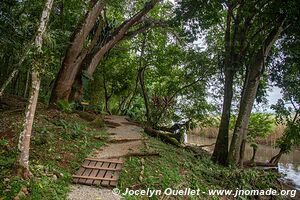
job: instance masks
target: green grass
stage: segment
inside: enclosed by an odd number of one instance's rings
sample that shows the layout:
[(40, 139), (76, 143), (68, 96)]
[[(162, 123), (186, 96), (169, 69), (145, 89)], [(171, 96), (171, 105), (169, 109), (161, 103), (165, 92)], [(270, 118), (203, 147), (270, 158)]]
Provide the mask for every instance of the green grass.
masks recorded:
[[(279, 175), (275, 173), (259, 171), (251, 169), (245, 170), (223, 167), (212, 163), (208, 157), (204, 155), (197, 159), (192, 152), (169, 145), (165, 144), (160, 141), (152, 138), (149, 142), (150, 149), (160, 152), (161, 157), (149, 157), (145, 158), (145, 169), (143, 181), (138, 180), (141, 170), (141, 163), (140, 158), (133, 157), (127, 160), (124, 167), (117, 187), (123, 192), (128, 188), (135, 190), (145, 189), (150, 188), (164, 191), (166, 188), (179, 189), (191, 188), (192, 189), (199, 189), (202, 191), (207, 193), (209, 189), (231, 189), (235, 190), (236, 188), (243, 189), (262, 189), (277, 188), (278, 184), (277, 179)], [(199, 196), (190, 197), (189, 199), (218, 199), (218, 197), (213, 197), (203, 193)], [(138, 196), (126, 196), (125, 199), (147, 199), (149, 198)], [(162, 196), (154, 196), (149, 199), (160, 199), (165, 198)], [(170, 199), (183, 199), (183, 197), (174, 196)]]
[[(105, 141), (94, 138), (107, 138), (107, 134), (92, 123), (84, 121), (75, 114), (66, 114), (56, 111), (52, 111), (40, 110), (35, 120), (31, 144), (30, 159), (31, 172), (35, 175), (31, 180), (26, 181), (14, 175), (15, 171), (14, 165), (16, 162), (18, 154), (17, 148), (18, 135), (22, 129), (23, 116), (22, 113), (9, 113), (11, 114), (0, 113), (0, 134), (0, 180), (5, 180), (0, 182), (0, 199), (10, 200), (17, 196), (22, 189), (29, 193), (20, 199), (30, 200), (39, 200), (44, 199), (48, 200), (65, 199), (71, 182), (71, 175), (79, 166), (87, 155), (94, 149), (101, 147)], [(278, 175), (274, 173), (270, 173), (252, 170), (244, 170), (233, 168), (226, 168), (212, 163), (208, 157), (204, 155), (196, 158), (192, 152), (166, 144), (154, 138), (150, 138), (147, 142), (149, 147), (148, 151), (156, 151), (160, 153), (160, 157), (146, 157), (143, 179), (139, 180), (141, 169), (141, 158), (134, 157), (128, 158), (123, 169), (118, 185), (119, 189), (124, 192), (126, 188), (139, 189), (149, 189), (165, 190), (166, 188), (179, 189), (189, 188), (196, 189), (206, 192), (210, 189), (265, 189), (278, 187), (277, 182)], [(188, 199), (218, 199), (218, 197), (211, 197), (205, 194), (201, 194), (201, 196), (191, 197)], [(125, 199), (148, 199), (147, 197), (136, 196), (126, 196)], [(163, 196), (154, 196), (149, 199), (158, 199), (164, 198)], [(178, 196), (174, 196), (170, 199), (183, 199), (183, 197)]]
[(17, 160), (18, 153), (17, 148), (18, 135), (22, 129), (22, 122), (23, 116), (21, 113), (15, 114), (10, 114), (0, 113), (1, 116), (7, 120), (0, 126), (0, 132), (6, 132), (3, 137), (0, 137), (0, 180), (5, 180), (0, 182), (0, 199), (10, 200), (17, 196), (22, 189), (26, 189), (29, 193), (21, 199), (32, 200), (58, 200), (65, 199), (71, 182), (71, 176), (83, 161), (83, 160), (92, 150), (102, 147), (105, 141), (94, 138), (105, 138), (107, 133), (99, 128), (91, 127), (89, 123), (79, 117), (75, 114), (66, 114), (58, 112), (53, 114), (49, 111), (42, 110), (38, 112), (35, 120), (31, 142), (30, 159), (30, 169), (34, 176), (31, 180), (26, 181), (15, 175), (15, 164)]

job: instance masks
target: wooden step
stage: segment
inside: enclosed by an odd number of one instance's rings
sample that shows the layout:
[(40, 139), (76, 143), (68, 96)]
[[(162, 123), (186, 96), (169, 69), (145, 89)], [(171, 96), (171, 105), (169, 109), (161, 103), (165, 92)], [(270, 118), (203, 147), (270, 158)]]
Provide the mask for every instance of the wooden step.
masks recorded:
[(88, 185), (104, 186), (111, 187), (115, 187), (117, 184), (118, 179), (120, 175), (123, 165), (124, 162), (115, 158), (113, 159), (88, 158), (86, 158), (84, 162), (80, 168), (75, 173), (73, 176), (73, 182), (76, 183)]
[(75, 178), (88, 179), (98, 180), (111, 181), (117, 181), (117, 179), (109, 178), (99, 177), (85, 176), (74, 175), (71, 177)]
[(123, 164), (124, 162), (123, 161), (115, 160), (106, 159), (92, 158), (85, 158), (85, 160), (93, 161), (102, 162), (114, 163)]
[(82, 165), (82, 167), (90, 169), (106, 170), (109, 171), (121, 171), (121, 169), (120, 168), (116, 169), (118, 168), (110, 168), (102, 167), (92, 166)]

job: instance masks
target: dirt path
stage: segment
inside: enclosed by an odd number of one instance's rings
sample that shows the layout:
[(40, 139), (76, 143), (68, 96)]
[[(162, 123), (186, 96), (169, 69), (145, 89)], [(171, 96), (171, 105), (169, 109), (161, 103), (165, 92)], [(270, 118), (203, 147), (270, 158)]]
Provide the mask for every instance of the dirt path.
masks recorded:
[[(108, 128), (108, 132), (111, 136), (110, 140), (111, 139), (116, 141), (113, 143), (109, 143), (105, 146), (100, 149), (92, 153), (91, 157), (98, 158), (104, 158), (121, 157), (126, 155), (129, 153), (139, 153), (141, 148), (143, 145), (143, 138), (142, 133), (143, 129), (126, 120), (126, 117), (120, 116), (108, 116), (104, 118), (112, 128)], [(117, 200), (121, 199), (121, 196), (114, 195), (110, 189), (96, 187), (92, 186), (88, 186), (76, 184), (72, 184), (70, 189), (71, 189), (67, 199), (70, 200)]]

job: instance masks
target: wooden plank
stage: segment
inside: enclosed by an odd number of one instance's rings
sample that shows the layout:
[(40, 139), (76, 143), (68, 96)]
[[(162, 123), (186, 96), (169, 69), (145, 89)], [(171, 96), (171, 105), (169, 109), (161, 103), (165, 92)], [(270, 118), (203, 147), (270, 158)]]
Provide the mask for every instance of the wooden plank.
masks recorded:
[[(92, 169), (85, 168), (85, 170), (83, 174), (80, 176), (86, 177), (84, 176), (89, 176), (92, 170)], [(81, 178), (77, 181), (80, 183), (85, 184), (87, 180), (86, 178)], [(87, 165), (91, 165), (91, 166), (95, 165), (95, 161), (89, 161), (91, 162)]]
[[(104, 178), (106, 171), (104, 170), (99, 170), (99, 171), (96, 177), (103, 178)], [(108, 168), (110, 164), (111, 163), (104, 162), (102, 166), (103, 167)], [(102, 181), (96, 182), (95, 180), (94, 183), (96, 185), (101, 185)]]
[[(101, 180), (94, 180), (93, 183), (93, 185), (95, 185), (99, 186), (101, 184)], [(101, 170), (92, 170), (95, 172), (92, 174), (96, 176), (94, 177), (98, 177), (98, 173), (99, 174)], [(97, 162), (96, 165), (98, 167), (102, 167), (104, 164), (104, 162)]]
[[(80, 167), (75, 173), (75, 175), (82, 175), (84, 173), (85, 169), (85, 168)], [(85, 160), (83, 164), (86, 165), (87, 165), (91, 162), (89, 160)], [(76, 183), (78, 183), (79, 178), (78, 180), (78, 178), (73, 178), (73, 182)]]
[[(94, 165), (92, 166), (93, 165), (83, 165), (82, 167), (86, 166), (90, 168), (92, 170), (89, 176), (95, 177), (97, 175), (98, 171), (97, 169), (93, 169), (91, 168), (94, 167), (100, 162), (94, 162)], [(89, 179), (87, 180), (86, 180), (85, 184), (90, 185), (92, 185), (94, 181), (95, 180)]]
[[(82, 165), (83, 168), (96, 169), (100, 170), (115, 171), (120, 171), (121, 169), (112, 168), (100, 167), (96, 166), (92, 166)], [(119, 163), (118, 165), (120, 165)]]
[(123, 164), (123, 161), (117, 160), (102, 159), (96, 158), (87, 158), (84, 160), (95, 161), (100, 162), (115, 163)]
[[(104, 177), (105, 178), (112, 179), (113, 173), (113, 171), (109, 170), (111, 171), (106, 171), (106, 173)], [(108, 181), (102, 181), (101, 185), (102, 184), (103, 186), (107, 186), (111, 183)], [(115, 168), (117, 164), (115, 163), (111, 163), (109, 167), (110, 168), (115, 169)]]
[(108, 181), (118, 181), (115, 179), (109, 178), (99, 177), (85, 176), (73, 175), (74, 178), (87, 179), (99, 180)]
[(90, 158), (86, 158), (84, 162), (80, 168), (76, 172), (74, 176), (73, 174), (73, 182), (76, 183), (91, 185), (116, 186), (124, 162), (123, 159), (106, 159)]
[[(121, 170), (123, 165), (121, 164), (117, 164), (115, 167), (116, 171), (114, 171), (112, 178), (118, 180), (120, 173)], [(117, 185), (117, 181), (110, 181), (110, 185), (114, 187)]]

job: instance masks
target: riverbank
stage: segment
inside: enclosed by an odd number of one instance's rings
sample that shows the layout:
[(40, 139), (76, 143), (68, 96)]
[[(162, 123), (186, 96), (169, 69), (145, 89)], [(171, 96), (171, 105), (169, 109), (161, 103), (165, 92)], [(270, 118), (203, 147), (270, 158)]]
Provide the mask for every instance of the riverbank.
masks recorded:
[[(294, 188), (282, 184), (280, 181), (280, 176), (277, 172), (266, 171), (255, 169), (243, 169), (224, 167), (212, 163), (208, 154), (206, 154), (195, 156), (194, 153), (187, 151), (184, 149), (164, 144), (161, 141), (151, 137), (148, 143), (149, 150), (150, 149), (160, 152), (160, 156), (156, 157), (136, 158), (130, 158), (126, 163), (118, 186), (122, 193), (124, 193), (129, 190), (140, 191), (147, 191), (147, 189), (154, 189), (160, 191), (164, 191), (170, 189), (184, 190), (185, 188), (189, 188), (202, 191), (200, 195), (190, 199), (234, 199), (236, 198), (225, 196), (210, 196), (208, 195), (211, 190), (226, 189), (235, 191), (236, 188), (252, 190), (258, 189), (262, 190), (266, 190), (269, 188), (276, 188), (276, 190), (287, 189), (292, 189)], [(189, 199), (186, 197), (170, 196), (162, 195), (161, 197), (153, 196), (152, 199), (162, 199), (166, 198), (175, 199)], [(125, 199), (142, 199), (127, 195)], [(274, 195), (273, 199), (290, 199), (287, 197), (275, 197)], [(249, 197), (243, 196), (243, 199), (252, 199)], [(143, 170), (142, 176), (140, 175)]]
[[(103, 117), (92, 114), (79, 112), (75, 113), (65, 113), (55, 110), (47, 110), (43, 105), (39, 105), (35, 121), (31, 144), (30, 161), (31, 170), (34, 176), (31, 180), (27, 181), (15, 176), (15, 165), (18, 153), (17, 148), (18, 136), (22, 128), (23, 116), (23, 107), (0, 111), (0, 141), (1, 149), (0, 158), (1, 176), (0, 189), (0, 199), (15, 200), (22, 199), (29, 200), (52, 199), (66, 199), (66, 195), (70, 191), (71, 177), (86, 156), (96, 149), (100, 149), (107, 141), (107, 133), (103, 127)], [(141, 190), (153, 189), (160, 190), (189, 188), (202, 191), (198, 196), (194, 196), (194, 199), (232, 199), (231, 197), (209, 196), (208, 191), (216, 189), (257, 189), (266, 190), (270, 188), (278, 190), (284, 189), (279, 180), (280, 176), (276, 173), (252, 169), (242, 169), (222, 167), (211, 162), (207, 154), (197, 154), (181, 148), (166, 144), (155, 138), (148, 138), (141, 150), (154, 151), (159, 152), (159, 156), (129, 157), (126, 161), (117, 187), (124, 193), (126, 189)], [(145, 197), (127, 195), (124, 199), (141, 199)], [(187, 199), (187, 196), (173, 196), (167, 197), (173, 199)], [(165, 198), (166, 196), (161, 195), (152, 197), (152, 199), (158, 199)], [(143, 137), (148, 137), (145, 133)]]
[[(279, 162), (278, 169), (279, 172), (282, 173), (283, 178), (282, 180), (287, 183), (295, 186), (300, 191), (300, 151), (297, 149), (295, 149), (288, 154), (283, 154)], [(259, 162), (268, 162), (274, 155), (278, 154), (279, 151), (280, 150), (268, 145), (258, 144), (257, 152), (255, 160)], [(187, 138), (187, 142), (191, 144), (198, 145), (207, 145), (205, 149), (211, 153), (212, 153), (214, 149), (214, 145), (216, 139), (212, 138), (202, 137), (198, 135), (193, 135), (189, 134)], [(245, 159), (249, 161), (252, 157), (253, 150), (251, 146), (247, 143), (245, 150)]]
[[(273, 146), (276, 144), (277, 138), (278, 140), (281, 136), (282, 137), (285, 127), (286, 126), (282, 125), (278, 124), (280, 125), (274, 125), (273, 131), (264, 138), (260, 137), (257, 138), (256, 141), (257, 144), (272, 146)], [(198, 135), (204, 137), (206, 137), (212, 139), (216, 139), (218, 134), (218, 127), (199, 127), (201, 128), (196, 128), (190, 131), (190, 134), (194, 135)], [(230, 131), (229, 134), (232, 135), (232, 131)], [(300, 150), (300, 147), (299, 148)]]

